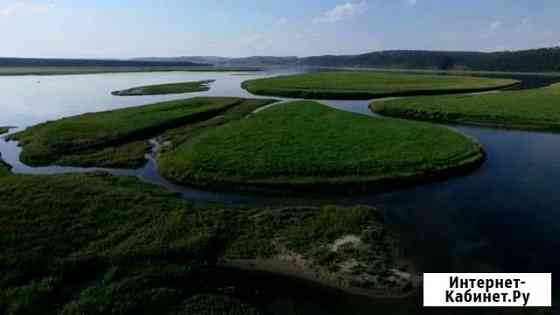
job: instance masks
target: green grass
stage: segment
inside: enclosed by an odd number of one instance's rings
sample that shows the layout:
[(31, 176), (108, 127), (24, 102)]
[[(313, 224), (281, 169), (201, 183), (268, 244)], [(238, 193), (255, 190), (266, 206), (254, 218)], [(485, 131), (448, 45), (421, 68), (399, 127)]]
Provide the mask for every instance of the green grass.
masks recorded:
[[(385, 228), (379, 212), (369, 208), (312, 208), (260, 209), (194, 206), (159, 188), (142, 183), (135, 178), (115, 177), (99, 173), (90, 175), (30, 176), (13, 175), (0, 177), (0, 295), (0, 313), (10, 315), (23, 314), (191, 314), (195, 310), (201, 314), (260, 314), (252, 305), (255, 301), (240, 301), (222, 289), (231, 285), (228, 273), (214, 273), (224, 259), (241, 259), (266, 258), (275, 255), (277, 248), (272, 245), (282, 243), (289, 249), (314, 259), (313, 269), (331, 268), (341, 259), (355, 258), (365, 263), (360, 268), (374, 272), (379, 265), (367, 262), (386, 262), (385, 269), (393, 263), (395, 250), (392, 236)], [(329, 255), (328, 244), (348, 234), (359, 235), (367, 246), (354, 252), (347, 248)], [(245, 283), (243, 290), (251, 290), (251, 284)], [(375, 259), (368, 259), (373, 250), (376, 254)]]
[[(191, 99), (167, 102), (97, 113), (90, 113), (78, 116), (60, 119), (56, 121), (43, 123), (11, 136), (11, 139), (18, 140), (23, 147), (21, 157), (22, 161), (30, 165), (46, 165), (53, 164), (87, 166), (135, 166), (142, 162), (148, 147), (143, 141), (156, 136), (168, 130), (212, 118), (234, 107), (244, 103), (254, 101), (237, 98), (211, 98), (202, 97)], [(270, 103), (271, 99), (258, 101), (261, 106)]]
[(207, 130), (221, 126), (231, 122), (245, 118), (256, 110), (270, 103), (270, 100), (254, 99), (246, 99), (245, 101), (208, 120), (186, 125), (181, 127), (169, 130), (159, 136), (158, 139), (165, 144), (164, 150), (172, 149), (180, 145), (195, 136)]
[(470, 124), (491, 126), (507, 128), (552, 131), (560, 132), (560, 84), (555, 84), (550, 86), (538, 89), (464, 96), (419, 97), (372, 103), (370, 106), (374, 111), (384, 115), (421, 120)]
[(8, 127), (0, 127), (0, 135), (1, 135), (8, 132), (10, 128)]
[[(245, 225), (237, 239), (226, 249), (224, 260), (234, 262), (241, 260), (248, 265), (256, 264), (259, 268), (259, 262), (267, 258), (269, 262), (263, 270), (275, 270), (279, 266), (287, 264), (292, 273), (304, 272), (312, 275), (320, 280), (345, 288), (354, 288), (369, 289), (378, 296), (394, 296), (409, 292), (412, 288), (410, 282), (403, 279), (392, 281), (393, 271), (399, 265), (398, 242), (394, 236), (384, 225), (381, 213), (374, 209), (365, 207), (343, 208), (332, 207), (318, 208), (300, 208), (293, 209), (289, 208), (263, 211), (252, 216), (250, 224)], [(299, 265), (292, 265), (291, 260), (296, 257), (304, 263)], [(349, 236), (358, 242), (340, 241)]]
[(325, 72), (284, 76), (246, 81), (242, 84), (243, 88), (254, 94), (263, 95), (317, 99), (368, 99), (392, 96), (408, 96), (415, 95), (461, 93), (490, 90), (510, 86), (517, 83), (517, 81), (506, 79), (492, 79), (476, 77), (409, 74), (374, 72), (346, 72)]
[(479, 163), (483, 157), (482, 149), (478, 144), (463, 136), (446, 128), (419, 123), (390, 119), (380, 119), (336, 110), (314, 102), (302, 101), (277, 105), (241, 120), (201, 133), (174, 149), (164, 152), (158, 159), (160, 173), (175, 182), (232, 189), (248, 186), (315, 189), (340, 188), (346, 186), (364, 188), (380, 188), (388, 185), (430, 179), (435, 176), (448, 176), (456, 171), (468, 169)]
[(121, 96), (129, 96), (152, 95), (178, 94), (198, 92), (201, 92), (210, 90), (209, 84), (215, 81), (213, 80), (207, 80), (203, 81), (189, 82), (178, 83), (174, 83), (154, 85), (136, 87), (124, 90), (116, 91), (112, 92), (112, 95)]
[(2, 160), (1, 153), (0, 155), (0, 177), (2, 177), (6, 176), (10, 174), (10, 167)]

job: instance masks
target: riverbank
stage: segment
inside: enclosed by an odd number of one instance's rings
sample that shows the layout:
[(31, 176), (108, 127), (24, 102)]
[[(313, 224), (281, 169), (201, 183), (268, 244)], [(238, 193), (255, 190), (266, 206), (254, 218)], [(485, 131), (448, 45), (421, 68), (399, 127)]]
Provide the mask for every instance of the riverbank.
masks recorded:
[(518, 85), (519, 81), (507, 79), (488, 79), (490, 78), (416, 74), (390, 73), (359, 71), (332, 71), (315, 73), (284, 76), (246, 81), (242, 83), (242, 87), (253, 94), (271, 96), (311, 99), (367, 100), (379, 98), (403, 96), (434, 95), (481, 92), (508, 88)]
[[(86, 175), (32, 176), (10, 175), (0, 177), (0, 233), (11, 237), (0, 238), (0, 265), (4, 271), (0, 282), (2, 303), (0, 309), (9, 313), (75, 314), (104, 313), (137, 314), (139, 310), (162, 314), (176, 314), (177, 308), (210, 310), (219, 301), (234, 309), (258, 311), (261, 306), (258, 294), (247, 296), (244, 292), (251, 291), (250, 283), (229, 289), (229, 274), (221, 272), (219, 277), (213, 275), (215, 269), (221, 268), (220, 261), (232, 259), (267, 259), (287, 252), (278, 250), (281, 243), (286, 249), (311, 261), (313, 270), (332, 270), (336, 275), (346, 273), (375, 292), (382, 288), (399, 291), (407, 285), (386, 277), (386, 271), (398, 267), (398, 244), (395, 235), (384, 225), (382, 212), (366, 207), (342, 208), (333, 207), (315, 208), (233, 208), (222, 206), (195, 206), (160, 188), (142, 183), (134, 178), (110, 176), (102, 173)], [(352, 273), (346, 270), (352, 261)], [(211, 306), (203, 301), (213, 301)]]
[(560, 109), (557, 105), (560, 98), (560, 84), (554, 84), (547, 87), (537, 89), (516, 91), (505, 91), (501, 93), (457, 96), (421, 97), (372, 102), (369, 106), (373, 111), (382, 115), (409, 119), (439, 122), (465, 124), (512, 129), (551, 131), (560, 132)]

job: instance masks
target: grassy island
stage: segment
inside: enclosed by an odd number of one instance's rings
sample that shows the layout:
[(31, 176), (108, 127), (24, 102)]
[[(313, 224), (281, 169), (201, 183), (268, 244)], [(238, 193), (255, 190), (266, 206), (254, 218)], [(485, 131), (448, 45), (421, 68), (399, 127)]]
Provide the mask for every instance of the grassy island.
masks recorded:
[(41, 176), (11, 175), (0, 177), (0, 305), (1, 314), (233, 314), (261, 314), (257, 308), (262, 301), (238, 300), (237, 290), (251, 289), (244, 276), (233, 291), (222, 290), (232, 284), (232, 274), (224, 271), (223, 266), (242, 272), (247, 268), (261, 270), (263, 266), (278, 266), (271, 262), (279, 262), (299, 277), (313, 276), (313, 281), (329, 283), (341, 289), (358, 288), (366, 293), (401, 296), (412, 289), (406, 271), (399, 267), (396, 237), (386, 228), (379, 210), (361, 207), (344, 209), (335, 207), (313, 208), (257, 209), (194, 206), (163, 190), (140, 182), (133, 178), (115, 177), (100, 173), (85, 175)]
[(243, 88), (254, 94), (261, 95), (314, 99), (369, 99), (394, 96), (432, 95), (442, 94), (479, 92), (509, 87), (519, 82), (507, 79), (493, 79), (476, 77), (441, 75), (408, 74), (360, 71), (335, 71), (283, 76), (246, 81), (242, 84)]
[(171, 129), (211, 119), (237, 107), (258, 106), (269, 104), (273, 100), (252, 100), (236, 98), (213, 98), (201, 97), (191, 99), (167, 102), (97, 113), (91, 113), (44, 123), (15, 134), (9, 137), (14, 140), (18, 140), (23, 147), (21, 158), (23, 162), (32, 165), (46, 165), (53, 164), (79, 166), (118, 167), (135, 167), (141, 165), (144, 161), (144, 155), (150, 150), (146, 140), (159, 135)]
[(560, 84), (555, 84), (550, 86), (538, 89), (517, 91), (508, 91), (497, 93), (462, 96), (431, 96), (410, 98), (372, 103), (370, 107), (376, 112), (384, 115), (412, 119), (432, 121), (471, 124), (518, 129), (553, 131), (560, 132)]
[(248, 187), (268, 188), (325, 189), (346, 187), (356, 189), (386, 188), (390, 186), (448, 176), (457, 172), (463, 172), (479, 165), (484, 155), (480, 146), (466, 137), (449, 129), (428, 124), (389, 119), (374, 118), (333, 109), (318, 103), (309, 101), (300, 101), (277, 105), (243, 119), (209, 130), (190, 138), (179, 146), (160, 155), (158, 160), (160, 173), (174, 182), (231, 189), (244, 189)]
[(198, 92), (208, 91), (210, 89), (209, 84), (215, 81), (213, 80), (207, 80), (203, 81), (188, 82), (178, 83), (174, 83), (154, 85), (136, 87), (124, 90), (115, 91), (110, 94), (117, 96), (131, 96), (154, 95), (177, 94), (191, 93)]

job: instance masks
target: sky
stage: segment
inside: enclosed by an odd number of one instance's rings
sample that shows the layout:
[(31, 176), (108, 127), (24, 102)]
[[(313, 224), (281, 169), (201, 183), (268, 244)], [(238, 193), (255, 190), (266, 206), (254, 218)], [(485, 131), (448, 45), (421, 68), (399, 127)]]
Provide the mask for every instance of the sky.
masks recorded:
[(292, 56), (304, 56), (330, 54), (353, 54), (392, 49), (494, 51), (560, 46), (560, 0), (156, 0), (0, 0), (0, 57), (117, 58), (191, 56), (196, 55), (237, 57), (257, 55)]

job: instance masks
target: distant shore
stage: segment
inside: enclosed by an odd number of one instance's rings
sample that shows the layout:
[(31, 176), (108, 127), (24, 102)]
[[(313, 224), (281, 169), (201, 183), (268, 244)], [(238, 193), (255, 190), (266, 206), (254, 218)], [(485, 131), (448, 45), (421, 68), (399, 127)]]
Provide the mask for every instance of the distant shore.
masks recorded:
[(253, 72), (262, 71), (262, 68), (254, 67), (194, 67), (190, 66), (180, 67), (104, 67), (100, 66), (96, 67), (83, 67), (73, 66), (63, 67), (43, 66), (35, 67), (0, 67), (0, 76), (15, 76), (36, 75), (40, 76), (55, 75), (73, 75), (96, 74), (114, 73), (155, 72)]

